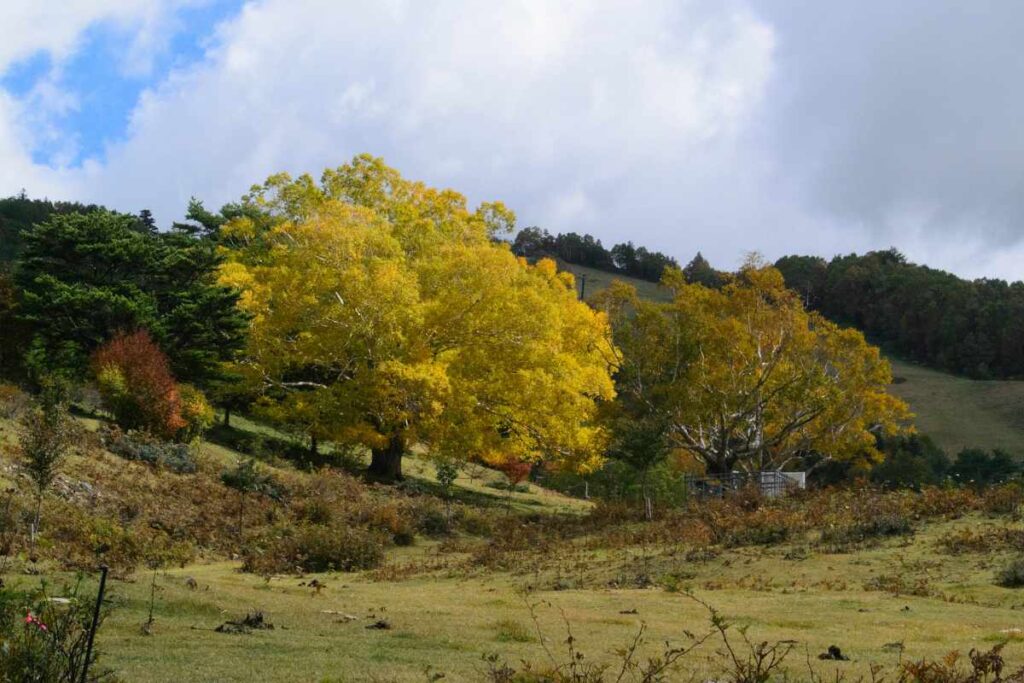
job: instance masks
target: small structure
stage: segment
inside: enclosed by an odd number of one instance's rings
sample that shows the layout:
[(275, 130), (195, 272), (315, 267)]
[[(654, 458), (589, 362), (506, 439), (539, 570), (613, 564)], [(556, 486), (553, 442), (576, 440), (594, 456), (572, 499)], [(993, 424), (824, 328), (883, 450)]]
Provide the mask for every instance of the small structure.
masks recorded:
[(690, 493), (699, 497), (711, 496), (722, 497), (728, 492), (737, 491), (748, 486), (757, 486), (764, 496), (775, 497), (796, 489), (806, 489), (806, 471), (783, 471), (773, 470), (756, 472), (732, 472), (728, 474), (687, 478)]

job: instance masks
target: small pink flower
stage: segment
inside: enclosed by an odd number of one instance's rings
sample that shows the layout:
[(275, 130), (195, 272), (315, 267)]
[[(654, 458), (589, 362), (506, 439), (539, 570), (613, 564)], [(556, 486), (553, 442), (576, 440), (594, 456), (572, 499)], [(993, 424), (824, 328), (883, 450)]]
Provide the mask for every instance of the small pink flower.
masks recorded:
[(33, 624), (37, 626), (40, 631), (47, 632), (48, 630), (47, 626), (36, 617), (29, 612), (28, 612), (25, 618), (26, 625)]

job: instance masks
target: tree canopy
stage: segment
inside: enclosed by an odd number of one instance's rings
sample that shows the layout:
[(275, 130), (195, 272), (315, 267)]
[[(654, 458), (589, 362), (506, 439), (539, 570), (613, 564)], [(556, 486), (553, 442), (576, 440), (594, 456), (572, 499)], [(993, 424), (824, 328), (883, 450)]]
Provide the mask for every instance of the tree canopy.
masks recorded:
[(808, 305), (840, 324), (852, 325), (863, 331), (872, 341), (895, 353), (940, 369), (979, 378), (1015, 378), (1024, 376), (1024, 283), (991, 279), (965, 280), (949, 273), (908, 262), (897, 250), (890, 250), (838, 256), (829, 261), (812, 256), (789, 256), (779, 260), (777, 265), (789, 286), (799, 291)]
[(671, 271), (664, 282), (674, 290), (674, 301), (668, 305), (639, 301), (633, 288), (622, 284), (608, 291), (599, 304), (611, 314), (622, 358), (616, 379), (621, 402), (637, 416), (663, 425), (668, 443), (691, 454), (712, 473), (723, 473), (738, 469), (758, 470), (782, 467), (798, 456), (815, 452), (839, 459), (866, 454), (879, 460), (875, 434), (897, 433), (909, 415), (906, 405), (885, 391), (891, 378), (888, 363), (855, 330), (843, 329), (804, 309), (798, 295), (785, 287), (780, 272), (751, 260), (720, 291), (687, 282), (680, 271)]
[(571, 275), (558, 272), (550, 260), (531, 266), (493, 238), (511, 231), (515, 216), (498, 202), (470, 210), (463, 195), (406, 180), (379, 159), (363, 155), (342, 167), (324, 172), (319, 184), (310, 177), (273, 176), (243, 199), (245, 210), (220, 227), (221, 240), (228, 248), (220, 282), (242, 290), (241, 306), (252, 318), (249, 343), (240, 369), (262, 393), (259, 403), (264, 414), (303, 429), (314, 439), (364, 444), (373, 450), (372, 473), (383, 478), (401, 477), (401, 457), (411, 443), (422, 443), (440, 456), (478, 459), (493, 463), (549, 457), (586, 469), (598, 462), (605, 436), (592, 422), (599, 401), (614, 396), (609, 371), (612, 354), (606, 317), (577, 301)]
[(21, 296), (16, 315), (27, 325), (31, 337), (30, 364), (82, 376), (88, 371), (88, 358), (93, 351), (118, 334), (146, 328), (169, 357), (176, 378), (203, 384), (218, 375), (220, 364), (240, 349), (248, 322), (236, 306), (237, 293), (215, 281), (220, 258), (212, 241), (178, 231), (163, 233), (152, 230), (134, 216), (99, 210), (86, 213), (54, 214), (21, 234), (23, 245), (14, 275)]
[(558, 258), (568, 263), (586, 266), (655, 282), (660, 280), (665, 269), (669, 267), (679, 267), (675, 259), (662, 253), (635, 246), (631, 241), (615, 245), (610, 249), (605, 249), (600, 240), (591, 235), (572, 232), (553, 235), (537, 227), (527, 227), (517, 233), (512, 246), (514, 252), (518, 255), (533, 259), (544, 257)]

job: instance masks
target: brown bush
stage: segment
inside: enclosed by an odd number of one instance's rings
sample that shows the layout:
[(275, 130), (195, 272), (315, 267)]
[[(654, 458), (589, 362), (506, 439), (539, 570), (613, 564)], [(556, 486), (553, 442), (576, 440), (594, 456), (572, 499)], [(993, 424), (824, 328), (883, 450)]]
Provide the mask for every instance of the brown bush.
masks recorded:
[(297, 526), (284, 526), (272, 529), (250, 539), (243, 553), (243, 571), (265, 574), (297, 572), (352, 571), (375, 568), (383, 561), (386, 539), (381, 533), (355, 527), (305, 524)]
[(135, 429), (148, 431), (159, 438), (172, 439), (188, 426), (181, 413), (181, 399), (177, 385), (171, 373), (169, 361), (147, 332), (142, 330), (129, 334), (119, 335), (102, 346), (92, 356), (91, 365), (105, 408), (111, 412), (119, 425), (126, 430)]
[(9, 419), (15, 419), (22, 412), (30, 406), (30, 399), (28, 395), (15, 385), (0, 383), (0, 418)]

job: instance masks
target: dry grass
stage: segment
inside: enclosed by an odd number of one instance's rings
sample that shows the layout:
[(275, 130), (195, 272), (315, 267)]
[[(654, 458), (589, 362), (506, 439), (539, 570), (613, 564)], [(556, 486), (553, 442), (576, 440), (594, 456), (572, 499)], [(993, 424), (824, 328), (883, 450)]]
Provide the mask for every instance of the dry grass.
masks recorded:
[[(563, 655), (566, 619), (573, 626), (574, 646), (594, 662), (611, 662), (644, 622), (647, 628), (642, 653), (660, 652), (664, 640), (681, 643), (684, 630), (700, 633), (707, 628), (707, 614), (683, 593), (692, 591), (760, 640), (797, 640), (800, 654), (787, 662), (795, 676), (802, 672), (804, 649), (813, 656), (835, 643), (852, 661), (832, 664), (856, 677), (872, 663), (893, 664), (901, 642), (905, 658), (938, 657), (952, 649), (967, 650), (1009, 640), (1004, 653), (1012, 666), (1023, 663), (1024, 591), (995, 586), (995, 574), (1019, 553), (1002, 540), (1024, 533), (1024, 526), (1009, 515), (984, 516), (985, 502), (967, 493), (932, 490), (923, 495), (853, 493), (766, 505), (755, 500), (708, 504), (646, 525), (608, 508), (584, 519), (591, 505), (535, 488), (515, 495), (512, 513), (504, 513), (504, 494), (486, 485), (501, 475), (484, 469), (461, 473), (457, 485), (461, 510), (476, 510), (494, 532), (493, 540), (465, 533), (435, 541), (421, 536), (413, 547), (388, 547), (384, 567), (360, 573), (262, 577), (237, 571), (240, 563), (215, 542), (196, 564), (160, 571), (152, 636), (143, 634), (151, 585), (145, 569), (112, 582), (117, 607), (99, 637), (106, 661), (124, 680), (311, 681), (424, 681), (428, 667), (452, 681), (480, 680), (488, 652), (506, 661), (545, 663), (546, 655), (523, 596), (528, 591), (548, 647)], [(186, 478), (98, 453), (69, 461), (70, 477), (100, 481), (116, 496), (160, 498)], [(822, 530), (885, 516), (886, 512), (911, 518), (914, 534), (877, 535), (864, 542), (822, 544)], [(335, 475), (346, 501), (362, 495), (383, 503), (365, 508), (376, 524), (411, 500), (382, 488), (363, 492), (362, 485)], [(259, 609), (276, 628), (242, 635), (217, 633), (215, 627)], [(295, 492), (298, 506), (319, 478), (281, 464), (266, 466)], [(202, 448), (200, 473), (210, 478), (239, 457), (234, 451), (208, 444)], [(224, 500), (194, 503), (198, 510), (222, 508), (226, 526), (210, 533), (232, 533), (234, 498), (208, 481), (202, 491)], [(42, 571), (49, 581), (63, 576), (53, 565), (20, 562), (8, 570), (7, 582), (30, 584), (40, 579), (23, 571)], [(429, 502), (434, 468), (426, 458), (412, 457), (407, 469)], [(714, 676), (713, 645), (684, 661), (695, 673)], [(951, 552), (950, 539), (970, 539), (969, 552)], [(366, 628), (383, 620), (390, 628)]]

